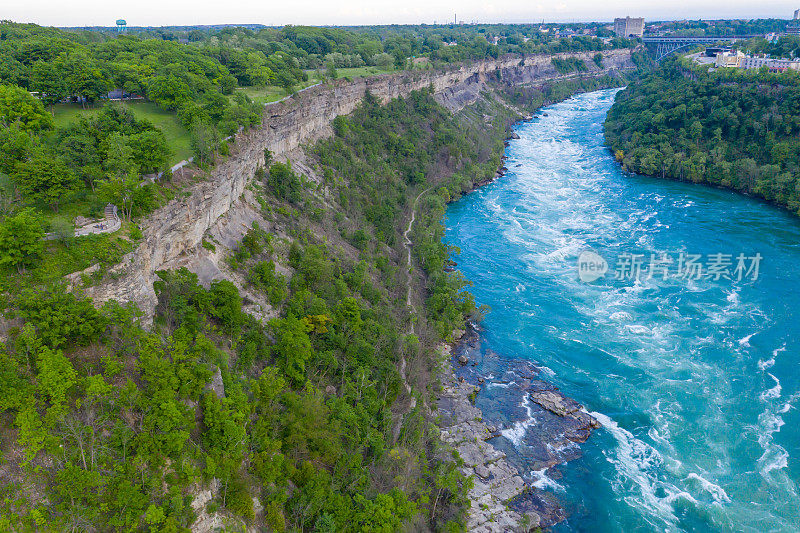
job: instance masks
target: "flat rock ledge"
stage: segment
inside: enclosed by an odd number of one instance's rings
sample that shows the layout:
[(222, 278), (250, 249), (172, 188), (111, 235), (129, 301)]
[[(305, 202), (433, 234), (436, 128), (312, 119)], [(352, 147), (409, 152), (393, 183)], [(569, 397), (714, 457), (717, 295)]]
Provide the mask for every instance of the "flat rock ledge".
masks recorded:
[[(440, 345), (440, 377), (443, 389), (438, 398), (441, 438), (458, 452), (464, 463), (462, 470), (475, 484), (468, 494), (471, 502), (466, 530), (473, 532), (504, 532), (521, 530), (520, 526), (524, 516), (510, 508), (514, 500), (526, 492), (526, 485), (516, 468), (507, 461), (504, 453), (485, 441), (496, 436), (496, 430), (483, 422), (482, 412), (472, 404), (470, 399), (480, 388), (457, 378), (450, 363), (451, 345)], [(528, 527), (537, 527), (541, 518), (534, 512), (528, 512)]]

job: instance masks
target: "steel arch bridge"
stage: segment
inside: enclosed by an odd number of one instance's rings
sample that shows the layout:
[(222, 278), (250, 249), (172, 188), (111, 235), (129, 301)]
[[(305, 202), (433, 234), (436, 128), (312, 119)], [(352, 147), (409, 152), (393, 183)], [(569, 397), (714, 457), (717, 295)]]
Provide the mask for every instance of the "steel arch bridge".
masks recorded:
[(656, 61), (660, 61), (666, 57), (680, 50), (701, 44), (714, 44), (724, 42), (732, 42), (749, 39), (758, 35), (743, 35), (741, 36), (729, 36), (675, 37), (665, 36), (643, 37), (642, 41), (652, 56)]

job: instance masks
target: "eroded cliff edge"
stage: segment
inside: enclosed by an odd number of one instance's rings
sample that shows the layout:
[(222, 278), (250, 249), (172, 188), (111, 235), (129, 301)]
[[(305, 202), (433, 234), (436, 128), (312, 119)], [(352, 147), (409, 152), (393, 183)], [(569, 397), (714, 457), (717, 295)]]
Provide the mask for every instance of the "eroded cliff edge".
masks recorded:
[[(523, 86), (580, 76), (596, 76), (614, 71), (633, 68), (630, 49), (604, 51), (602, 69), (592, 61), (593, 52), (527, 56), (512, 56), (463, 64), (446, 70), (404, 72), (316, 86), (265, 109), (261, 127), (239, 136), (233, 154), (211, 172), (208, 179), (192, 186), (181, 196), (153, 213), (143, 225), (143, 241), (112, 270), (106, 281), (85, 290), (98, 303), (110, 300), (135, 303), (144, 312), (145, 320), (152, 318), (157, 300), (153, 287), (157, 270), (187, 265), (191, 269), (190, 257), (200, 250), (203, 236), (218, 220), (235, 206), (258, 167), (263, 165), (265, 147), (281, 160), (301, 146), (327, 136), (331, 133), (330, 123), (336, 116), (349, 114), (358, 106), (367, 92), (384, 102), (430, 86), (439, 102), (451, 110), (457, 110), (476, 101), (490, 83)], [(554, 57), (583, 59), (589, 70), (579, 74), (563, 75), (551, 64)]]

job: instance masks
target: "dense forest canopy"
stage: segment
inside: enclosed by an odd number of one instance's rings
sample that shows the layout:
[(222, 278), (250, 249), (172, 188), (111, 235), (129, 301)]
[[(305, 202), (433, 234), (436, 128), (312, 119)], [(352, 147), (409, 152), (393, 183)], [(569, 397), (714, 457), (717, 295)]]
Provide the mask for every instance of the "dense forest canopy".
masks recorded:
[(625, 168), (644, 174), (723, 186), (753, 194), (785, 206), (800, 214), (800, 91), (797, 73), (770, 74), (764, 70), (719, 69), (716, 73), (690, 67), (688, 62), (674, 57), (620, 92), (606, 119), (605, 128), (607, 142)]

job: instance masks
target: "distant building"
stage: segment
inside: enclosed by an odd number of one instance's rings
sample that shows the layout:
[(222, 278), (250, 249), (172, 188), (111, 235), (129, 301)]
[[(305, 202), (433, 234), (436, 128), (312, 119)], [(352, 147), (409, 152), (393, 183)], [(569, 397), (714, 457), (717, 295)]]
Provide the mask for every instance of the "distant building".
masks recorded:
[(794, 11), (793, 17), (793, 21), (789, 23), (785, 31), (786, 34), (795, 35), (800, 35), (800, 9)]
[(120, 19), (116, 21), (116, 24), (118, 33), (123, 33), (125, 32), (127, 28), (127, 24), (126, 20), (122, 19)]
[(619, 37), (627, 38), (632, 36), (635, 37), (642, 37), (644, 30), (644, 18), (636, 18), (626, 17), (624, 18), (615, 18), (613, 28), (614, 33)]
[[(718, 52), (713, 65), (718, 68), (741, 68), (746, 70), (753, 69), (758, 69), (766, 67), (770, 72), (784, 72), (788, 70), (793, 70), (800, 71), (800, 60), (781, 59), (771, 58), (767, 56), (751, 56), (743, 54), (741, 51), (726, 51)], [(702, 59), (696, 57), (695, 61), (703, 64)]]
[(741, 58), (738, 67), (746, 69), (758, 69), (766, 66), (771, 72), (782, 72), (790, 69), (793, 70), (800, 70), (800, 61), (796, 60), (780, 59), (775, 59), (767, 57), (756, 57), (746, 56)]
[(722, 67), (736, 68), (740, 67), (741, 62), (746, 56), (740, 51), (721, 51), (716, 54), (715, 67), (721, 68)]

